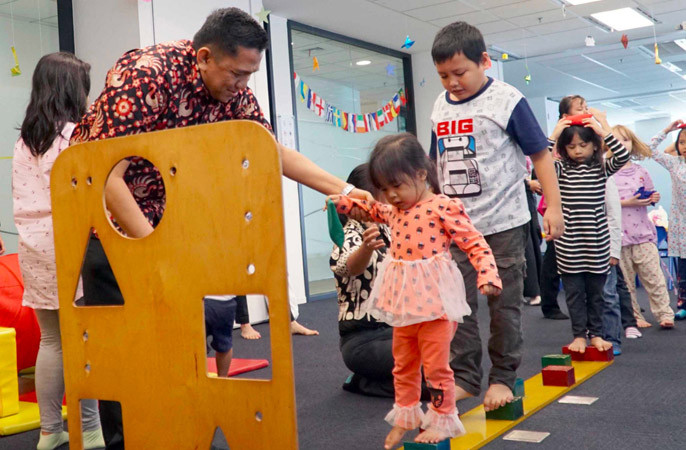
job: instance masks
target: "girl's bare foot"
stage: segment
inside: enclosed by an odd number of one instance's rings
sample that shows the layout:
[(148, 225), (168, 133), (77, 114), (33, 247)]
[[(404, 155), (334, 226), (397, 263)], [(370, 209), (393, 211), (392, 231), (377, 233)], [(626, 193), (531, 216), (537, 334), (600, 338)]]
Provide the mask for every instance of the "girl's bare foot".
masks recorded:
[(652, 326), (652, 324), (643, 319), (637, 319), (637, 326), (640, 328), (647, 328)]
[(671, 320), (667, 319), (660, 321), (660, 327), (664, 329), (672, 329), (674, 326), (674, 322)]
[(415, 442), (422, 443), (438, 443), (450, 437), (446, 433), (430, 428), (420, 433), (415, 439)]
[(576, 337), (568, 346), (569, 350), (576, 352), (584, 353), (585, 352), (586, 344), (586, 339), (583, 337)]
[(595, 337), (591, 338), (590, 342), (592, 346), (596, 348), (601, 351), (606, 351), (611, 348), (612, 348), (612, 344), (610, 342), (606, 341), (600, 337)]
[(491, 384), (484, 397), (484, 411), (490, 411), (499, 408), (512, 401), (514, 397), (512, 390), (505, 385), (501, 384)]
[(384, 447), (387, 450), (393, 449), (395, 447), (399, 444), (401, 440), (404, 435), (408, 430), (404, 428), (398, 426), (394, 426), (386, 437)]
[(248, 340), (256, 340), (261, 338), (261, 334), (256, 330), (252, 327), (250, 323), (246, 323), (248, 324), (241, 324), (240, 329), (241, 327), (241, 337)]
[(316, 330), (309, 329), (305, 327), (299, 323), (295, 320), (294, 319), (291, 323), (291, 333), (294, 334), (298, 334), (302, 335), (309, 336), (319, 335), (319, 332)]

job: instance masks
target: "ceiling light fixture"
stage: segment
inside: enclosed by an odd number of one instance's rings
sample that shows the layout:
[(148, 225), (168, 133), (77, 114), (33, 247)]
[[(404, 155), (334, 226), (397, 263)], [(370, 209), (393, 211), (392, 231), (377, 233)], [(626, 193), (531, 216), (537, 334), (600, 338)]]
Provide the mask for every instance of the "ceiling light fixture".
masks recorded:
[(563, 0), (565, 3), (572, 6), (584, 4), (596, 2), (601, 0)]
[(369, 60), (360, 60), (356, 62), (356, 65), (361, 66), (365, 66), (371, 64), (371, 61)]
[(621, 31), (649, 26), (653, 26), (653, 20), (648, 19), (645, 15), (630, 7), (590, 14), (592, 18), (615, 30)]

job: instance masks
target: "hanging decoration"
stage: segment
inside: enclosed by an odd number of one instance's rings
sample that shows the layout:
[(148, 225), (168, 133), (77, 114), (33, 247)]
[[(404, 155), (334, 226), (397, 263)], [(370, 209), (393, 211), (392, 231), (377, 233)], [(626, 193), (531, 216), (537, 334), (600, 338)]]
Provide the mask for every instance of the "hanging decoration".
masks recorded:
[(415, 41), (411, 40), (409, 36), (410, 35), (407, 35), (405, 41), (401, 47), (401, 48), (405, 48), (407, 49), (411, 48)]
[(395, 76), (395, 66), (389, 63), (386, 67), (386, 72), (387, 76)]
[(320, 69), (318, 60), (316, 56), (314, 57), (313, 58), (313, 72)]
[(625, 49), (627, 49), (629, 41), (628, 36), (625, 34), (623, 34), (620, 41)]
[(654, 45), (655, 60), (655, 64), (659, 64), (658, 65), (662, 63), (662, 61), (659, 56), (659, 54), (658, 45), (656, 41)]
[(505, 61), (509, 59), (509, 55), (506, 53), (502, 53), (501, 58), (504, 62)]
[(595, 46), (595, 40), (592, 35), (587, 35), (585, 39), (585, 45), (589, 47)]
[(15, 64), (14, 67), (10, 68), (11, 76), (13, 77), (21, 75), (21, 71), (17, 55), (15, 48), (15, 41), (14, 24), (13, 9), (12, 2), (10, 2), (10, 16), (11, 20), (12, 42), (11, 50)]
[(260, 23), (269, 23), (268, 16), (271, 12), (271, 10), (265, 10), (263, 6), (260, 11), (256, 13), (256, 15)]
[(328, 103), (320, 96), (311, 90), (307, 84), (302, 81), (297, 73), (294, 73), (294, 79), (296, 94), (300, 101), (304, 103), (306, 107), (320, 117), (324, 118), (326, 122), (352, 133), (365, 133), (379, 130), (384, 126), (392, 122), (399, 115), (401, 106), (406, 104), (406, 99), (404, 89), (400, 89), (382, 108), (375, 112), (360, 114), (346, 112)]
[[(526, 85), (529, 85), (531, 81), (531, 76), (528, 72), (527, 75), (524, 78)], [(528, 71), (528, 67), (527, 70)]]
[(424, 86), (426, 82), (425, 78), (422, 78), (422, 79), (419, 84), (421, 86), (419, 87), (424, 87)]

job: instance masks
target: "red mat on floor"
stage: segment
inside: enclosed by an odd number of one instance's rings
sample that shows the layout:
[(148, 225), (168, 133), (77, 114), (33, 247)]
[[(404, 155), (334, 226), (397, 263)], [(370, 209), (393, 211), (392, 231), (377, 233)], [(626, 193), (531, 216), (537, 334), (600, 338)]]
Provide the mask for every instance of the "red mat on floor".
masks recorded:
[[(263, 368), (269, 366), (269, 361), (262, 359), (247, 359), (233, 358), (229, 370), (229, 376), (234, 376), (243, 373)], [(207, 358), (207, 368), (208, 372), (216, 374), (217, 370), (216, 362), (216, 358)]]

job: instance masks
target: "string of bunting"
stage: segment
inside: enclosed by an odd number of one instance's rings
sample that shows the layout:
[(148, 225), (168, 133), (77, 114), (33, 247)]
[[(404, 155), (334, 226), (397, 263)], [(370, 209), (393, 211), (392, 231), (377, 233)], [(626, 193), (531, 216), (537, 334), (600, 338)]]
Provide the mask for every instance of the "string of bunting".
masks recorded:
[(297, 73), (294, 73), (294, 78), (296, 94), (300, 100), (305, 104), (307, 108), (329, 123), (346, 131), (353, 133), (365, 133), (379, 130), (384, 126), (392, 122), (399, 115), (401, 106), (406, 104), (406, 98), (404, 90), (401, 88), (382, 108), (375, 112), (360, 114), (346, 112), (328, 103), (320, 96), (315, 92), (310, 89), (308, 85), (301, 80)]

